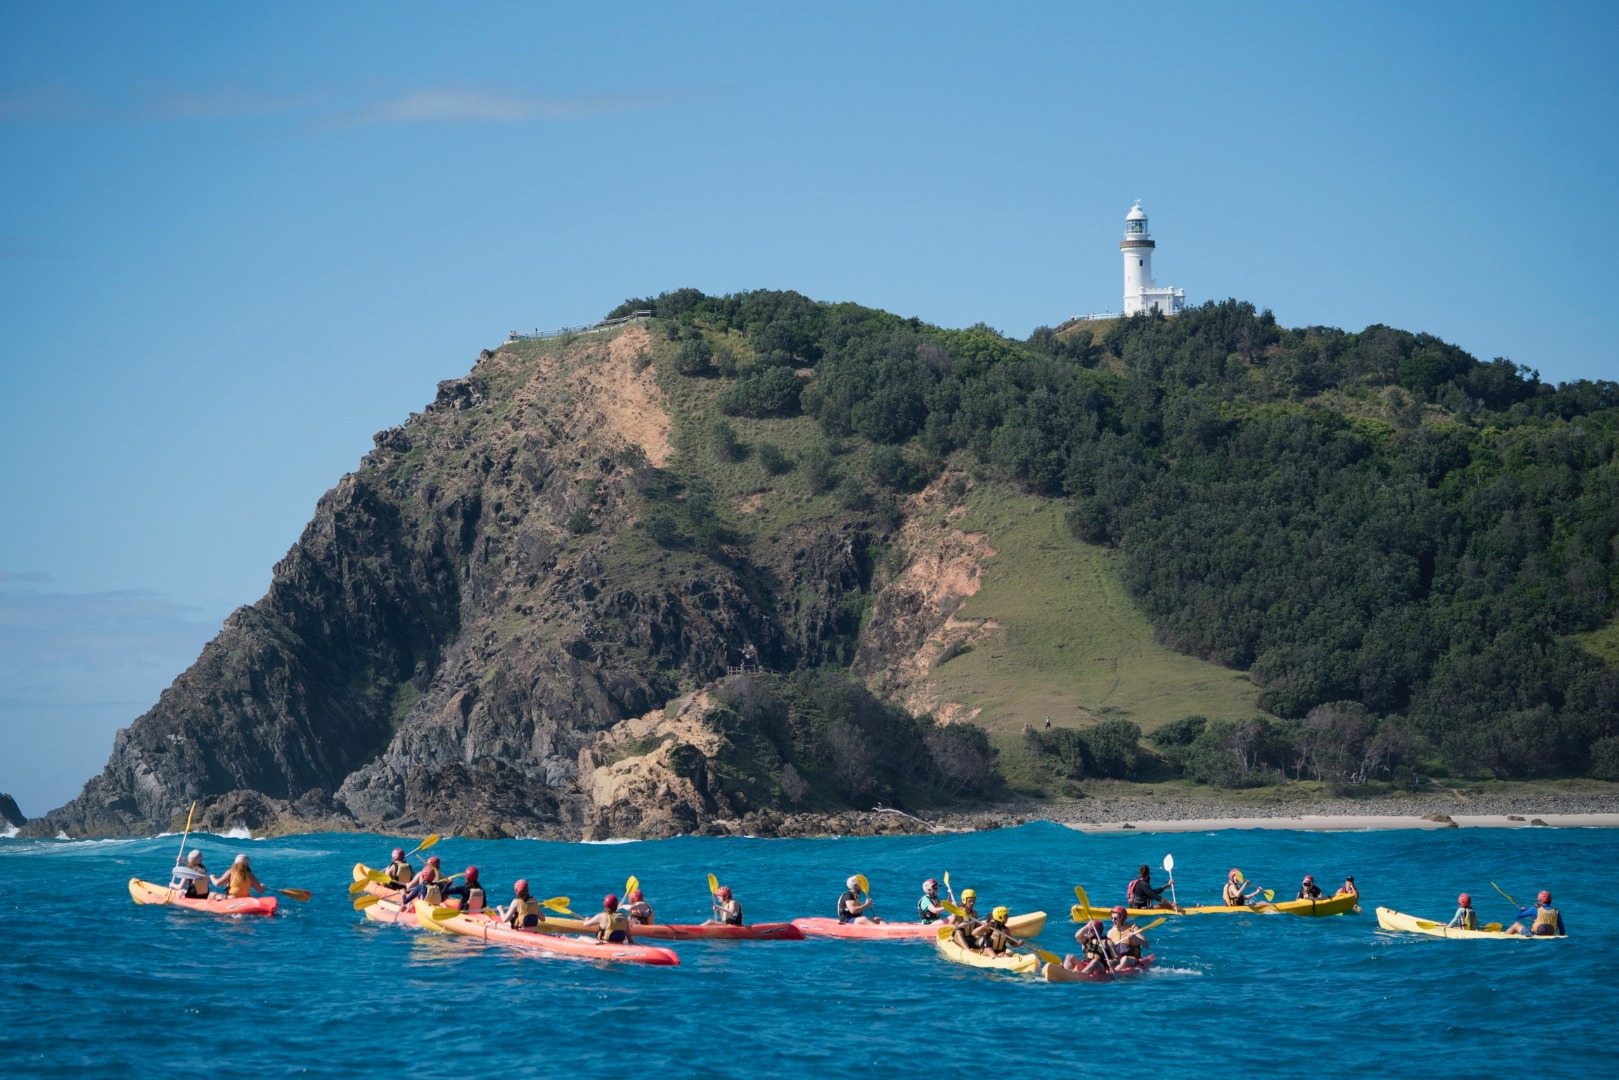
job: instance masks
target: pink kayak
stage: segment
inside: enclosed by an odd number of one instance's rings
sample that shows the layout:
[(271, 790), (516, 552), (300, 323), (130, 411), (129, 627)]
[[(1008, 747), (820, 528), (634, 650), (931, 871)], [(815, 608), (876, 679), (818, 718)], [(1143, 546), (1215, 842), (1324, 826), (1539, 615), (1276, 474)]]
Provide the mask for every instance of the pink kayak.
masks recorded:
[(136, 904), (168, 905), (211, 914), (239, 916), (248, 915), (274, 915), (278, 908), (278, 899), (272, 896), (228, 898), (221, 894), (211, 894), (207, 900), (186, 898), (173, 889), (132, 877), (129, 883), (129, 891)]
[(778, 922), (746, 925), (700, 924), (632, 924), (631, 931), (635, 938), (670, 940), (803, 940), (805, 933), (793, 923)]
[[(433, 918), (426, 902), (416, 901), (418, 925), (425, 920), (434, 924), (434, 929), (455, 934), (474, 937), (484, 941), (542, 951), (546, 953), (604, 961), (640, 963), (654, 965), (679, 965), (679, 956), (672, 950), (656, 946), (633, 944), (610, 944), (587, 938), (545, 934), (526, 930), (516, 930), (485, 915), (457, 915), (447, 918)], [(382, 907), (380, 903), (366, 910)]]
[[(871, 923), (839, 923), (836, 918), (810, 917), (791, 921), (805, 936), (812, 937), (876, 940), (934, 940), (943, 923), (899, 922)], [(1043, 928), (1047, 917), (1045, 912), (1032, 912), (1008, 918), (1007, 929), (1014, 936), (1021, 938), (1038, 935)]]

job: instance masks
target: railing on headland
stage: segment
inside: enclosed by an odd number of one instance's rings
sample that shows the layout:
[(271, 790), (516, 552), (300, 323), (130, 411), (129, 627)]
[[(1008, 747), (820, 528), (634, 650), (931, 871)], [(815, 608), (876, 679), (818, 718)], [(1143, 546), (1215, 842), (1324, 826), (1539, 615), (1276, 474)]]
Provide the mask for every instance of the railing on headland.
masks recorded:
[(514, 330), (509, 332), (508, 341), (550, 338), (572, 334), (595, 333), (632, 322), (643, 321), (651, 317), (651, 310), (641, 310), (619, 318), (602, 320), (596, 322), (523, 333)]

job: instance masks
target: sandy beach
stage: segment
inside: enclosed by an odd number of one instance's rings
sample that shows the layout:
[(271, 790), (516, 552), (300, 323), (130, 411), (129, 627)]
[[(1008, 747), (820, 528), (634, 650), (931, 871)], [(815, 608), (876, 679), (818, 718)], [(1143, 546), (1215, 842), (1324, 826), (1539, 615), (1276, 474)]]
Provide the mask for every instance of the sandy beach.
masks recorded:
[(1361, 814), (1357, 815), (1310, 814), (1275, 817), (1249, 817), (1191, 818), (1168, 820), (1135, 820), (1115, 822), (1061, 822), (1071, 829), (1089, 833), (1132, 831), (1167, 833), (1197, 832), (1230, 829), (1257, 829), (1311, 831), (1339, 831), (1467, 828), (1619, 828), (1619, 813), (1547, 813), (1528, 818), (1522, 815), (1495, 814), (1418, 816)]

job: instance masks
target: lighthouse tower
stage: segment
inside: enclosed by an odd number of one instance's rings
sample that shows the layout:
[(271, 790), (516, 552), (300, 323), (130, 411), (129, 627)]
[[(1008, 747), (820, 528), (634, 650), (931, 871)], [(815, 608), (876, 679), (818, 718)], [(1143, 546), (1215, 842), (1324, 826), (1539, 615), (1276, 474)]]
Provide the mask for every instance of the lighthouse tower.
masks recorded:
[(1136, 200), (1126, 219), (1124, 235), (1120, 245), (1124, 266), (1124, 314), (1128, 316), (1156, 310), (1168, 315), (1179, 314), (1184, 308), (1184, 290), (1157, 286), (1152, 276), (1152, 259), (1155, 243), (1150, 237), (1147, 216), (1142, 208), (1140, 200)]

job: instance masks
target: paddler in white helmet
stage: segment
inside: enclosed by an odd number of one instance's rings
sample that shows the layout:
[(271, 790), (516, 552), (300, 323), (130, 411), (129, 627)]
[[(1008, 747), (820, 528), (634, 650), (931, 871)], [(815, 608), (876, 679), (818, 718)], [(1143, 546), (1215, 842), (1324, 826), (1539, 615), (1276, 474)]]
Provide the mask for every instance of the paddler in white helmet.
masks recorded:
[(882, 919), (869, 913), (873, 903), (868, 894), (863, 897), (859, 875), (854, 875), (846, 879), (846, 892), (841, 894), (837, 902), (837, 916), (839, 924), (856, 923), (881, 923)]
[(200, 850), (194, 849), (189, 852), (184, 866), (176, 866), (171, 887), (186, 898), (207, 900), (209, 893), (209, 876), (203, 864), (203, 857)]
[(931, 924), (935, 922), (951, 923), (956, 919), (944, 905), (939, 896), (940, 883), (937, 879), (927, 878), (922, 885), (922, 894), (917, 903), (918, 919), (925, 924)]

